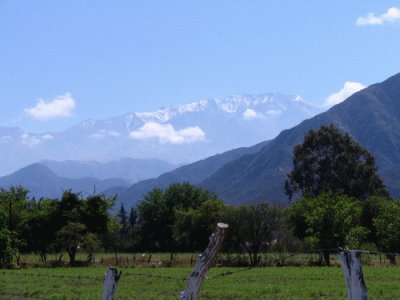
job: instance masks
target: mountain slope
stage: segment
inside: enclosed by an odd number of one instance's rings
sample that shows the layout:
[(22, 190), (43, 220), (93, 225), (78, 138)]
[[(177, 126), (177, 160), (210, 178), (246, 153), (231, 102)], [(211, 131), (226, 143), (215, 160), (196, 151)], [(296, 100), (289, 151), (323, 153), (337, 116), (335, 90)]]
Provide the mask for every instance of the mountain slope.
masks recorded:
[[(180, 167), (173, 171), (164, 174), (155, 179), (151, 179), (139, 182), (133, 185), (124, 191), (120, 189), (119, 192), (119, 200), (123, 202), (128, 206), (134, 206), (139, 199), (145, 194), (155, 187), (160, 188), (165, 188), (173, 183), (189, 182), (193, 184), (198, 184), (211, 175), (224, 165), (229, 162), (247, 154), (257, 152), (268, 144), (268, 142), (263, 142), (251, 147), (244, 148), (240, 148), (225, 152), (191, 164)], [(108, 195), (116, 190), (106, 191)]]
[(263, 201), (287, 203), (283, 188), (286, 175), (292, 168), (292, 152), (295, 145), (301, 143), (306, 133), (311, 129), (319, 129), (320, 125), (333, 124), (347, 132), (357, 141), (371, 152), (375, 157), (379, 173), (394, 197), (400, 197), (400, 185), (397, 179), (400, 175), (400, 73), (381, 83), (373, 85), (353, 95), (346, 100), (327, 111), (301, 123), (292, 129), (284, 131), (256, 154), (248, 155), (231, 162), (224, 166), (201, 183), (202, 187), (207, 188), (215, 192), (226, 201), (232, 203), (238, 203), (256, 201)]
[(78, 179), (69, 179), (60, 177), (54, 174), (50, 169), (43, 165), (36, 163), (23, 168), (16, 172), (7, 176), (0, 177), (0, 187), (20, 186), (20, 185), (29, 190), (28, 196), (38, 198), (44, 197), (55, 198), (59, 198), (64, 190), (68, 190), (70, 189), (75, 192), (81, 192), (86, 195), (92, 194), (94, 192), (99, 193), (116, 186), (128, 186), (129, 183), (121, 179), (112, 179), (100, 180), (89, 177)]

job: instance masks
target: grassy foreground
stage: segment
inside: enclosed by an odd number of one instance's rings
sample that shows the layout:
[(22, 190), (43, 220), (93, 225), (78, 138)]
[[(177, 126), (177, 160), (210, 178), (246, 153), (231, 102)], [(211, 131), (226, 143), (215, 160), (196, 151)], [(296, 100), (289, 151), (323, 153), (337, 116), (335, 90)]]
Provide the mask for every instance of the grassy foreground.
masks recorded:
[[(204, 282), (199, 299), (343, 299), (347, 298), (345, 284), (341, 268), (337, 267), (266, 267), (253, 269), (231, 268), (214, 268), (209, 271), (209, 278)], [(105, 267), (91, 267), (87, 268), (33, 268), (17, 270), (0, 270), (0, 299), (100, 299), (102, 294), (103, 276), (105, 271)], [(186, 282), (183, 278), (189, 275), (192, 269), (188, 267), (164, 268), (144, 268), (122, 268), (123, 273), (117, 289), (117, 299), (178, 299), (181, 291), (185, 288)], [(369, 299), (400, 299), (400, 287), (398, 283), (400, 276), (400, 267), (394, 266), (365, 266), (364, 274), (369, 294)], [(232, 274), (221, 276), (224, 272), (237, 272)]]

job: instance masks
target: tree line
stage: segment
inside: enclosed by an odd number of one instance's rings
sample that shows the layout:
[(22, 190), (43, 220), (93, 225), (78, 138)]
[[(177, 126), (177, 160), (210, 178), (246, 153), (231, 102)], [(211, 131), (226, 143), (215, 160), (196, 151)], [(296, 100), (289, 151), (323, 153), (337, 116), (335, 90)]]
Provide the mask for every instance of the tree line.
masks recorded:
[[(137, 205), (126, 210), (123, 204), (116, 205), (117, 197), (107, 197), (103, 195), (91, 195), (86, 197), (71, 191), (65, 191), (60, 199), (29, 199), (27, 190), (21, 187), (14, 187), (0, 190), (0, 265), (4, 267), (17, 263), (21, 253), (37, 253), (45, 263), (48, 253), (67, 253), (71, 265), (76, 264), (76, 251), (84, 251), (90, 263), (94, 253), (101, 251), (120, 252), (169, 252), (172, 259), (177, 252), (203, 251), (218, 221), (230, 224), (223, 251), (229, 253), (247, 253), (249, 265), (260, 264), (260, 253), (270, 251), (299, 251), (318, 248), (325, 249), (344, 247), (392, 252), (400, 252), (400, 204), (391, 198), (377, 172), (373, 156), (349, 136), (331, 125), (322, 127), (316, 131), (311, 130), (305, 135), (303, 143), (294, 148), (293, 169), (287, 176), (285, 190), (291, 201), (290, 206), (278, 206), (265, 203), (246, 204), (238, 206), (227, 205), (213, 193), (187, 183), (173, 184), (164, 190), (156, 188), (147, 193)], [(330, 264), (329, 251), (325, 250), (323, 256), (326, 264)], [(395, 255), (388, 255), (391, 261), (395, 263)]]

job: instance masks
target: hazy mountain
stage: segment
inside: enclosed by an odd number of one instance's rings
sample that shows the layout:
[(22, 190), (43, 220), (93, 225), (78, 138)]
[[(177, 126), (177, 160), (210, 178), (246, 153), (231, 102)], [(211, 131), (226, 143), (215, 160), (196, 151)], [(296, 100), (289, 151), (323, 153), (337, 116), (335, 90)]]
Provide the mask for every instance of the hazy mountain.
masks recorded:
[(29, 164), (43, 160), (55, 160), (60, 161), (71, 160), (104, 162), (128, 157), (138, 159), (159, 159), (179, 164), (196, 161), (238, 147), (249, 146), (274, 137), (283, 129), (292, 127), (301, 121), (320, 112), (319, 108), (297, 96), (286, 96), (278, 94), (264, 94), (260, 95), (242, 95), (219, 99), (203, 100), (193, 103), (160, 109), (154, 112), (138, 112), (98, 121), (89, 120), (61, 132), (49, 132), (38, 134), (27, 133), (17, 128), (0, 127), (0, 154), (2, 161), (0, 168), (0, 175), (8, 174)]
[(236, 149), (201, 160), (191, 164), (186, 165), (164, 174), (155, 179), (151, 179), (139, 182), (126, 189), (122, 188), (116, 189), (111, 189), (105, 192), (110, 195), (118, 193), (120, 201), (124, 202), (128, 206), (134, 206), (139, 199), (145, 194), (155, 187), (162, 188), (167, 188), (170, 184), (175, 183), (189, 182), (193, 184), (198, 184), (211, 175), (227, 163), (247, 154), (257, 152), (269, 143), (267, 142), (263, 142), (251, 147), (245, 147)]
[(238, 203), (256, 201), (282, 202), (287, 204), (287, 199), (283, 191), (284, 182), (286, 175), (292, 168), (292, 151), (295, 145), (301, 143), (306, 133), (311, 129), (319, 129), (321, 125), (332, 123), (344, 131), (348, 132), (353, 138), (370, 151), (374, 155), (378, 167), (378, 171), (394, 197), (400, 197), (400, 184), (398, 180), (400, 176), (400, 73), (381, 83), (375, 84), (353, 95), (343, 102), (333, 107), (328, 111), (303, 122), (294, 128), (284, 131), (257, 153), (244, 156), (227, 164), (202, 182), (201, 186), (216, 192), (221, 197), (229, 203)]
[(179, 166), (161, 160), (141, 159), (135, 159), (125, 158), (119, 160), (111, 161), (104, 163), (93, 161), (60, 161), (46, 160), (40, 161), (40, 164), (46, 166), (58, 176), (67, 178), (76, 179), (87, 177), (92, 177), (97, 179), (120, 178), (126, 180), (132, 184), (139, 181), (156, 177), (164, 173), (174, 169)]
[(130, 186), (127, 181), (120, 179), (110, 179), (100, 180), (90, 177), (78, 179), (69, 179), (60, 177), (55, 174), (46, 166), (36, 163), (23, 168), (12, 174), (0, 178), (0, 187), (20, 186), (20, 185), (29, 190), (29, 196), (39, 198), (43, 197), (60, 198), (64, 190), (68, 190), (70, 189), (75, 192), (81, 192), (85, 195), (93, 194), (94, 192), (99, 193), (116, 186)]

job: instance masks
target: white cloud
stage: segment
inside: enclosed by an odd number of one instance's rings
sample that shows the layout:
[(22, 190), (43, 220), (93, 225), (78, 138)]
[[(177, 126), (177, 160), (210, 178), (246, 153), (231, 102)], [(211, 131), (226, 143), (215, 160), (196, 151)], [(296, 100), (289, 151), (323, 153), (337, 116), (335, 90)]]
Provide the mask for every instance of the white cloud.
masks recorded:
[(278, 116), (282, 114), (282, 111), (280, 110), (274, 110), (270, 109), (272, 110), (267, 110), (267, 114), (269, 115), (273, 115)]
[(205, 134), (202, 129), (197, 126), (193, 127), (188, 127), (180, 130), (176, 130), (171, 124), (162, 124), (154, 122), (148, 122), (142, 126), (139, 130), (131, 132), (129, 137), (136, 139), (150, 139), (154, 138), (158, 139), (160, 143), (164, 143), (179, 144), (187, 143), (204, 140)]
[(22, 143), (23, 144), (29, 147), (33, 147), (38, 145), (44, 142), (49, 141), (54, 139), (54, 137), (50, 134), (45, 134), (40, 136), (27, 134), (28, 133), (24, 133), (21, 135), (21, 139)]
[(0, 144), (5, 144), (11, 141), (12, 139), (12, 137), (8, 135), (6, 136), (0, 136)]
[(362, 84), (357, 82), (354, 82), (346, 81), (342, 89), (336, 93), (332, 94), (326, 98), (325, 103), (324, 101), (323, 107), (328, 108), (329, 108), (343, 101), (349, 97), (353, 94), (365, 88), (366, 87)]
[(41, 136), (41, 139), (45, 141), (53, 140), (55, 138), (50, 134), (45, 134)]
[(30, 147), (33, 147), (41, 143), (42, 142), (41, 139), (36, 136), (30, 135), (26, 133), (25, 133), (21, 135), (22, 142), (25, 146), (26, 145)]
[(247, 108), (244, 112), (243, 115), (243, 117), (245, 120), (249, 120), (257, 118), (257, 116), (258, 116), (256, 111), (252, 109)]
[(103, 139), (107, 137), (119, 137), (121, 135), (118, 131), (102, 129), (89, 136), (91, 138), (99, 139)]
[(24, 109), (25, 113), (32, 117), (33, 119), (42, 120), (47, 120), (52, 118), (61, 117), (66, 117), (71, 116), (71, 111), (75, 108), (76, 104), (74, 100), (69, 93), (65, 93), (67, 94), (61, 96), (57, 96), (56, 98), (49, 102), (45, 102), (43, 99), (39, 99), (35, 107)]
[(356, 25), (360, 26), (373, 25), (383, 25), (386, 23), (393, 23), (397, 21), (400, 21), (400, 8), (392, 7), (387, 10), (387, 12), (382, 14), (378, 16), (373, 13), (368, 13), (367, 16), (363, 17), (359, 17), (356, 21)]

